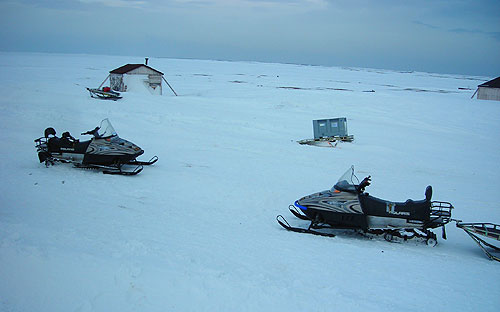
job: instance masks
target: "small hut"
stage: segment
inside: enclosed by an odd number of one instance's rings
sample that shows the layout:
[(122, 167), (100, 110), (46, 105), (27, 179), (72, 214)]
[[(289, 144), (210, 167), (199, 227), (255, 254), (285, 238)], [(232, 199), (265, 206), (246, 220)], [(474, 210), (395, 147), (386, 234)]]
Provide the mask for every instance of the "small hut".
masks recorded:
[(146, 57), (146, 64), (127, 64), (111, 71), (109, 75), (101, 85), (102, 86), (109, 77), (110, 83), (110, 88), (115, 91), (121, 92), (132, 91), (130, 90), (138, 91), (146, 89), (151, 93), (154, 94), (162, 95), (162, 79), (167, 84), (175, 95), (177, 95), (173, 89), (163, 76), (163, 73), (147, 65), (148, 60)]
[(484, 83), (480, 85), (478, 85), (478, 89), (476, 90), (477, 94), (477, 99), (490, 100), (495, 100), (500, 101), (500, 77), (498, 77), (494, 79)]

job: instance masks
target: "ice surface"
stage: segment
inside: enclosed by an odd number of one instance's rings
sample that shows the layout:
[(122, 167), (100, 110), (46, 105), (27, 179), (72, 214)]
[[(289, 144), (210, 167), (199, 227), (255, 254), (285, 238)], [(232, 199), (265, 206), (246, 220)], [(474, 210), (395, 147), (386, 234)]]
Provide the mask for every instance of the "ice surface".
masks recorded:
[[(347, 167), (354, 163), (361, 178), (371, 174), (373, 183), (367, 190), (373, 195), (390, 200), (423, 199), (426, 185), (433, 185), (433, 198), (454, 203), (453, 217), (469, 222), (500, 222), (498, 195), (500, 171), (500, 102), (470, 99), (477, 85), (493, 77), (473, 77), (351, 68), (150, 58), (150, 65), (162, 72), (179, 95), (175, 97), (165, 85), (162, 96), (131, 90), (119, 101), (92, 100), (85, 88), (98, 86), (111, 70), (127, 63), (141, 63), (143, 58), (82, 55), (0, 53), (0, 129), (3, 136), (0, 167), (0, 311), (413, 311), (497, 311), (500, 304), (500, 264), (488, 260), (462, 230), (448, 225), (448, 237), (432, 249), (419, 242), (389, 243), (381, 239), (368, 239), (348, 233), (329, 238), (287, 232), (274, 221), (277, 214), (284, 214), (294, 226), (304, 224), (287, 212), (287, 206), (301, 196), (330, 188)], [(109, 118), (119, 135), (145, 149), (144, 159), (157, 154), (160, 161), (134, 177), (111, 176), (72, 168), (63, 164), (47, 168), (38, 162), (33, 142), (48, 126), (80, 138), (79, 133), (95, 127), (103, 118)], [(354, 135), (355, 141), (328, 148), (298, 145), (296, 140), (312, 138), (312, 119), (347, 117), (349, 133)]]

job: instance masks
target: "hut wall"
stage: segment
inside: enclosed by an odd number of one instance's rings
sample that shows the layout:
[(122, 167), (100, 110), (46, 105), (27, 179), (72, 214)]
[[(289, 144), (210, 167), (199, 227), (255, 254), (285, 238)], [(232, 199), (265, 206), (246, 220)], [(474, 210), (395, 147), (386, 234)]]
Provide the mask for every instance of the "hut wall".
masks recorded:
[(126, 91), (125, 84), (124, 86), (123, 79), (123, 75), (121, 74), (110, 74), (110, 85), (111, 89), (115, 91), (122, 92)]
[(480, 87), (478, 89), (477, 99), (490, 100), (495, 100), (500, 101), (500, 88)]
[[(123, 74), (111, 73), (110, 76), (110, 85), (112, 89), (116, 91), (123, 92), (136, 88), (138, 84), (137, 81), (141, 80), (146, 88), (153, 94), (162, 94), (162, 74), (156, 71), (144, 66), (140, 66)], [(131, 82), (133, 85), (128, 86)], [(145, 79), (140, 78), (141, 76)]]

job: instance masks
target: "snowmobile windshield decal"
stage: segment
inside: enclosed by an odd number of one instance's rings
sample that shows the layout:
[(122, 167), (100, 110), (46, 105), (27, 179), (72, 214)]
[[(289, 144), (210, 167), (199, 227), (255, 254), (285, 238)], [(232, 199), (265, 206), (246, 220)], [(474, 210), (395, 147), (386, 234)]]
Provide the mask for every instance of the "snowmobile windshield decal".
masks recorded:
[(397, 215), (410, 216), (410, 212), (398, 211), (395, 210), (396, 204), (397, 203), (388, 202), (386, 206), (386, 212), (393, 215)]
[(298, 203), (298, 201), (295, 201), (294, 205), (299, 208), (303, 210), (307, 210), (307, 207), (303, 206)]

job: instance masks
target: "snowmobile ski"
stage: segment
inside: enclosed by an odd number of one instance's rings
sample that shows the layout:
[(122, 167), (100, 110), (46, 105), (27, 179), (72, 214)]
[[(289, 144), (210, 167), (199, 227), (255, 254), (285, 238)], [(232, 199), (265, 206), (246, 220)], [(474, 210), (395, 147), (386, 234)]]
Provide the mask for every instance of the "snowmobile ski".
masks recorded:
[(292, 214), (296, 217), (302, 220), (311, 221), (308, 217), (300, 213), (297, 208), (293, 205), (289, 205), (289, 209)]
[(140, 161), (134, 160), (127, 163), (129, 165), (144, 165), (148, 166), (153, 164), (157, 162), (158, 161), (158, 157), (157, 156), (153, 156), (149, 161)]
[(144, 166), (140, 165), (133, 170), (131, 171), (122, 170), (121, 168), (116, 170), (105, 170), (104, 169), (103, 174), (120, 175), (124, 175), (129, 176), (136, 175), (142, 171)]
[(132, 170), (123, 170), (123, 166), (115, 166), (93, 165), (84, 165), (76, 163), (75, 162), (74, 167), (84, 169), (96, 170), (100, 170), (103, 174), (118, 175), (125, 175), (129, 176), (138, 174), (139, 173), (143, 170), (143, 166), (141, 165), (140, 165), (136, 167)]
[(326, 233), (313, 230), (310, 228), (304, 228), (294, 227), (290, 226), (290, 225), (282, 215), (278, 215), (276, 218), (277, 222), (284, 228), (289, 231), (297, 232), (300, 233), (304, 233), (321, 236), (330, 237), (334, 237), (337, 235), (330, 233)]

